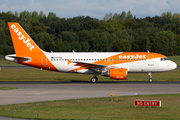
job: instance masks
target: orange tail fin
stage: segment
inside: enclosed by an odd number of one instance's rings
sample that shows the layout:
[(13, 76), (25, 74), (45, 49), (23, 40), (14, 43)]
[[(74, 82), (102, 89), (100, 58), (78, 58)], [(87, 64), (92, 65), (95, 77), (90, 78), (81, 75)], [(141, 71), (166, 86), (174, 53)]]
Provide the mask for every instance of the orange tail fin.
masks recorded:
[(20, 56), (25, 53), (27, 54), (30, 53), (30, 54), (35, 53), (42, 53), (42, 51), (31, 38), (19, 24), (15, 22), (9, 22), (8, 24), (12, 39), (15, 51), (17, 56)]
[(16, 55), (10, 56), (9, 57), (16, 59), (18, 63), (27, 65), (40, 68), (51, 70), (58, 71), (56, 68), (50, 61), (45, 54), (45, 52), (41, 50), (31, 38), (19, 24), (15, 22), (9, 22), (8, 24), (12, 39)]

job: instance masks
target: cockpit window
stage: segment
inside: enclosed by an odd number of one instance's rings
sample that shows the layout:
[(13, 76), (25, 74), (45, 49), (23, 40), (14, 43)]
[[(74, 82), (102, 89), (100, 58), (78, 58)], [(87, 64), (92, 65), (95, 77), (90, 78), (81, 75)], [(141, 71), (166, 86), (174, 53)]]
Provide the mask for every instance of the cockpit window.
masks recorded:
[(166, 61), (170, 59), (167, 58), (160, 58), (161, 61)]

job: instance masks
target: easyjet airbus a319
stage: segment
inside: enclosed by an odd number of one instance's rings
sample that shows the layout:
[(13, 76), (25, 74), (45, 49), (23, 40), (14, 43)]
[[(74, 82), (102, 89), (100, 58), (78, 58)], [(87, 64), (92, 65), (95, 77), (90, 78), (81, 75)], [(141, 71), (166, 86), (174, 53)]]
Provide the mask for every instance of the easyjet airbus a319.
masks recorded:
[(148, 73), (149, 77), (149, 81), (152, 82), (152, 78), (151, 73), (158, 72), (163, 72), (172, 70), (177, 67), (176, 63), (170, 60), (165, 56), (161, 54), (148, 52), (50, 52), (46, 52), (40, 49), (36, 44), (31, 38), (18, 23), (14, 22), (10, 22), (8, 23), (15, 51), (16, 54), (9, 55), (5, 56), (6, 60), (15, 62), (26, 65), (44, 69), (54, 71), (72, 73), (76, 73), (93, 74), (93, 77), (91, 78), (91, 82), (97, 82), (98, 80), (97, 75), (102, 74), (100, 75), (105, 76), (118, 80), (123, 80), (127, 78), (128, 73), (134, 73), (132, 72), (141, 73)]

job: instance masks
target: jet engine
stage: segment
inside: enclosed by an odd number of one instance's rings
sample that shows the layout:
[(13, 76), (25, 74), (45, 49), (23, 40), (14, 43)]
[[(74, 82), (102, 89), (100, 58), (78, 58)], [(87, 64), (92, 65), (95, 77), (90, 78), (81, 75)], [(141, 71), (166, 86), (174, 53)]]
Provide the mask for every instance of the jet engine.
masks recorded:
[(110, 69), (106, 71), (102, 71), (101, 75), (104, 76), (110, 77), (112, 79), (121, 80), (125, 80), (127, 78), (128, 72), (127, 74), (127, 69), (125, 68), (116, 68), (114, 69)]

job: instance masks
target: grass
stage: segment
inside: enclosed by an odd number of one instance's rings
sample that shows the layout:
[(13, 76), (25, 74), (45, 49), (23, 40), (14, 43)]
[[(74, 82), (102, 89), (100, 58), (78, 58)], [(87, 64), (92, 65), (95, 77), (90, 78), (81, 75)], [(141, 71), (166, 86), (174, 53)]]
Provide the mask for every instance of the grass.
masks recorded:
[[(0, 115), (2, 116), (18, 118), (37, 119), (49, 120), (72, 119), (88, 119), (90, 115), (90, 119), (104, 120), (129, 119), (133, 120), (138, 119), (148, 120), (157, 119), (165, 120), (174, 119), (180, 119), (179, 110), (180, 112), (180, 104), (178, 104), (180, 101), (180, 94), (168, 94), (166, 95), (155, 95), (131, 96), (127, 96), (119, 97), (119, 102), (115, 102), (117, 101), (111, 102), (111, 98), (100, 98), (84, 99), (80, 99), (80, 101), (76, 100), (64, 100), (60, 101), (42, 102), (37, 102), (35, 107), (34, 103), (19, 104), (9, 105), (1, 105), (0, 108)], [(159, 108), (141, 107), (134, 108), (134, 100), (137, 100), (135, 99), (154, 100), (161, 100), (162, 105), (163, 106)], [(37, 117), (37, 112), (39, 115), (38, 119)], [(14, 113), (14, 109), (15, 111), (16, 109), (16, 113)], [(16, 106), (18, 107), (15, 109), (15, 105)]]
[(8, 90), (15, 89), (19, 89), (17, 87), (13, 87), (5, 86), (1, 87), (3, 86), (0, 86), (0, 90)]
[[(64, 73), (48, 71), (44, 70), (36, 69), (1, 69), (0, 72), (0, 81), (48, 81), (67, 82), (90, 82), (90, 80), (93, 75), (81, 74)], [(153, 80), (156, 81), (180, 81), (180, 69), (177, 69), (172, 71), (159, 73), (153, 73)], [(128, 79), (124, 81), (148, 81), (148, 73), (129, 73), (128, 75)], [(104, 77), (100, 75), (98, 76), (99, 82), (119, 82), (118, 80), (114, 80), (109, 78), (110, 77)], [(120, 81), (122, 81), (121, 79)]]
[(22, 66), (22, 65), (17, 63), (5, 60), (1, 58), (0, 61), (0, 66)]

